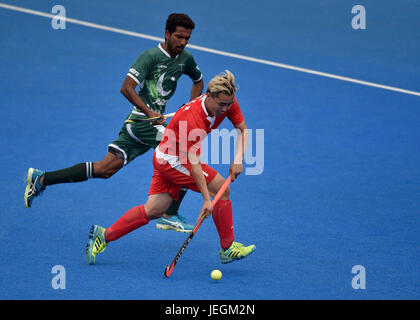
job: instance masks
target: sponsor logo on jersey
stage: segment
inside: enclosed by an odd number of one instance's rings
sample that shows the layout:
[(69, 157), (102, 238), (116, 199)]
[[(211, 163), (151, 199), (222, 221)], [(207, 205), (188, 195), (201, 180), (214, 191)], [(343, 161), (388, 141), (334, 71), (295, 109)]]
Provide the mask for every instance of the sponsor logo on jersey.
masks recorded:
[(152, 103), (156, 105), (163, 106), (165, 106), (168, 100), (159, 98), (155, 99)]

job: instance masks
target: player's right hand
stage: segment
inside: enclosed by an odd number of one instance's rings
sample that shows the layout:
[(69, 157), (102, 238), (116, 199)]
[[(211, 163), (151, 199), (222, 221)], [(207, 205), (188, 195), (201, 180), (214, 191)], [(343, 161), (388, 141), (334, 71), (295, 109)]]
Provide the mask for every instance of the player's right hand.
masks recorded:
[(150, 118), (160, 117), (158, 119), (151, 121), (152, 125), (161, 125), (165, 123), (166, 122), (166, 118), (161, 114), (157, 112), (150, 110), (147, 116)]
[(212, 211), (212, 206), (211, 201), (209, 198), (208, 200), (204, 200), (204, 202), (199, 216), (197, 220), (197, 223), (202, 220), (203, 220), (211, 215)]

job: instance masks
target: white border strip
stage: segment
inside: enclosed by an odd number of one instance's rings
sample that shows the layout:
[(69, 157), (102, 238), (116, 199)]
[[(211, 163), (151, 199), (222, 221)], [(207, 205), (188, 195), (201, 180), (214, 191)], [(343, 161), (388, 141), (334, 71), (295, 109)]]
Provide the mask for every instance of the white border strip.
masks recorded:
[[(156, 37), (144, 34), (111, 27), (106, 26), (75, 19), (70, 18), (66, 17), (65, 20), (67, 22), (76, 24), (107, 31), (123, 34), (136, 37), (157, 41), (164, 41), (164, 38)], [(16, 11), (35, 15), (50, 18), (56, 17), (56, 15), (51, 14), (29, 9), (24, 8), (10, 5), (2, 3), (0, 3), (0, 7), (7, 9)]]
[[(319, 76), (358, 84), (406, 94), (420, 96), (420, 92), (384, 85), (352, 78), (314, 70), (266, 60), (227, 52), (209, 48), (190, 44), (186, 47), (193, 49), (224, 56), (248, 61), (272, 66), (295, 71), (306, 73)], [(112, 32), (131, 36), (155, 41), (162, 42), (165, 40), (162, 38), (125, 30), (106, 26), (80, 20), (70, 18), (66, 18), (66, 22), (72, 23), (98, 29)], [(0, 6), (2, 8), (16, 11), (35, 15), (54, 19), (55, 15), (38, 11), (1, 3)]]
[(273, 66), (286, 69), (315, 75), (334, 79), (344, 81), (355, 83), (359, 84), (383, 89), (413, 95), (420, 96), (420, 92), (413, 91), (385, 85), (375, 83), (356, 79), (352, 78), (319, 71), (285, 64), (251, 57), (246, 56), (222, 51), (194, 45), (188, 45), (187, 47), (207, 52), (230, 57), (249, 61)]

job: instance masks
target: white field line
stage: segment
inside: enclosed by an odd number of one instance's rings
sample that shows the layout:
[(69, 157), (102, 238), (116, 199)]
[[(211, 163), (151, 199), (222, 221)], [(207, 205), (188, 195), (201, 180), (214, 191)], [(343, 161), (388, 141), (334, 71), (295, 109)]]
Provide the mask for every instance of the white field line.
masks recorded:
[[(248, 61), (272, 66), (295, 71), (306, 73), (319, 76), (358, 84), (406, 94), (420, 96), (420, 92), (413, 91), (404, 89), (357, 79), (333, 74), (314, 70), (290, 65), (276, 62), (247, 56), (223, 51), (200, 46), (190, 44), (186, 47), (193, 49), (224, 56)], [(71, 23), (82, 25), (88, 27), (112, 32), (126, 35), (160, 42), (165, 40), (162, 38), (140, 33), (93, 23), (66, 17), (65, 21)], [(53, 18), (57, 15), (10, 5), (2, 3), (0, 3), (0, 8), (2, 8), (48, 18)]]

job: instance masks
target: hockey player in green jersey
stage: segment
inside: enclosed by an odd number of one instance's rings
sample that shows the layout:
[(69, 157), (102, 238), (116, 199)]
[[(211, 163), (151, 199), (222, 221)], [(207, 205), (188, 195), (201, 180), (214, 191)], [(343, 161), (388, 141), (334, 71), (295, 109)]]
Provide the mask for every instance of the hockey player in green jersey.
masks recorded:
[[(175, 92), (178, 80), (182, 74), (186, 74), (193, 80), (190, 97), (185, 101), (189, 101), (201, 95), (204, 85), (201, 73), (192, 55), (185, 49), (195, 25), (191, 18), (185, 14), (172, 13), (167, 19), (165, 30), (165, 41), (157, 46), (142, 53), (130, 68), (122, 85), (121, 92), (133, 106), (117, 138), (108, 145), (108, 152), (101, 161), (93, 162), (83, 162), (60, 170), (48, 172), (33, 168), (29, 168), (27, 175), (27, 184), (24, 197), (26, 207), (30, 207), (35, 197), (39, 196), (48, 186), (61, 183), (80, 182), (93, 178), (109, 178), (134, 159), (159, 145), (165, 126), (166, 119), (163, 115), (168, 101)], [(157, 221), (157, 227), (161, 229), (170, 229), (183, 232), (191, 232), (194, 226), (187, 223), (185, 218), (178, 214), (178, 209), (187, 189), (182, 189), (178, 201), (173, 203), (164, 216)], [(135, 121), (136, 119), (151, 118), (160, 117), (153, 122), (147, 121)], [(138, 85), (139, 91), (135, 92)]]

